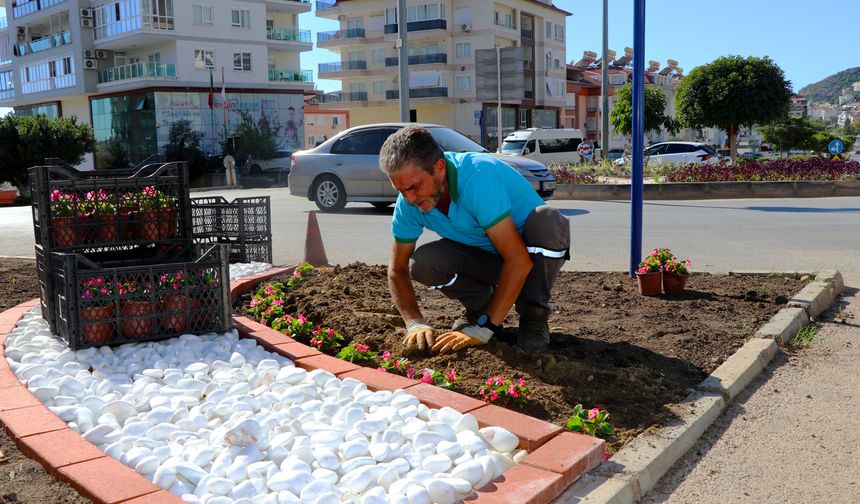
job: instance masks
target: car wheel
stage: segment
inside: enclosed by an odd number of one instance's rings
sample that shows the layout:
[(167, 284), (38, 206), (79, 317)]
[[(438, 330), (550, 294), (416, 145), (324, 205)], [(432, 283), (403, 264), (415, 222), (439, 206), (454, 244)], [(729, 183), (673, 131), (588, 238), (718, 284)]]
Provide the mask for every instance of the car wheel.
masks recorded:
[(388, 207), (393, 203), (391, 202), (371, 202), (372, 205), (376, 208), (383, 209)]
[(262, 170), (260, 165), (256, 164), (255, 164), (250, 167), (250, 173), (255, 175), (260, 174)]
[(313, 192), (316, 205), (322, 212), (336, 212), (343, 209), (346, 203), (346, 192), (342, 184), (339, 179), (332, 175), (322, 175), (315, 183)]

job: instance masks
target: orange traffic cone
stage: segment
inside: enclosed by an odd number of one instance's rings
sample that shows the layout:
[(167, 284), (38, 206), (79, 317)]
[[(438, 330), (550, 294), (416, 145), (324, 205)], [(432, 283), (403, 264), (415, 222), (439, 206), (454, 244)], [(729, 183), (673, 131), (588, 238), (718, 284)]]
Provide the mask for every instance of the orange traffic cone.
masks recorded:
[(305, 244), (304, 261), (317, 267), (329, 265), (316, 216), (316, 211), (309, 211), (307, 231)]

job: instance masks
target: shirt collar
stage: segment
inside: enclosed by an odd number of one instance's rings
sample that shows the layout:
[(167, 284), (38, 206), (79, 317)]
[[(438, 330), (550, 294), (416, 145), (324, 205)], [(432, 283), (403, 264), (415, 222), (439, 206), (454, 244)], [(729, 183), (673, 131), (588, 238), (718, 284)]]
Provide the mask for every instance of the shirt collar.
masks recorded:
[(458, 177), (457, 169), (449, 157), (446, 154), (444, 158), (445, 158), (447, 173), (447, 178), (450, 195), (452, 202), (457, 201), (458, 197), (458, 187), (457, 183)]

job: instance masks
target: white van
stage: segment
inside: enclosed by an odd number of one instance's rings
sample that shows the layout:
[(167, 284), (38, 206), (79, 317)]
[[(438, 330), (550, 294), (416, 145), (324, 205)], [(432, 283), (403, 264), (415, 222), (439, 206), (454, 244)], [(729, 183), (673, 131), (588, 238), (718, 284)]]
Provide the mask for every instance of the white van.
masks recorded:
[(581, 130), (575, 129), (553, 129), (532, 128), (525, 130), (515, 131), (505, 138), (502, 147), (502, 153), (517, 156), (522, 156), (533, 159), (547, 165), (551, 163), (578, 163), (580, 159), (577, 149), (583, 141), (584, 136)]

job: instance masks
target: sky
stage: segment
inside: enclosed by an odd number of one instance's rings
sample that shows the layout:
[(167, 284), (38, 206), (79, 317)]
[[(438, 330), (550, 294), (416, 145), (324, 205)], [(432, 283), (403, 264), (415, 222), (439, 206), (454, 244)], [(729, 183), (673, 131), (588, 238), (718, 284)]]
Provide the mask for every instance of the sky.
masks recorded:
[[(860, 46), (853, 23), (860, 18), (860, 0), (700, 0), (646, 0), (646, 23), (645, 46), (646, 60), (656, 60), (665, 65), (667, 59), (676, 59), (687, 74), (694, 68), (725, 55), (768, 56), (782, 68), (794, 91), (844, 69), (860, 65)], [(566, 19), (567, 63), (580, 59), (583, 51), (592, 50), (600, 54), (602, 49), (602, 0), (554, 0), (554, 5), (574, 14)], [(633, 0), (609, 0), (609, 48), (622, 56), (624, 47), (633, 47)], [(318, 63), (337, 61), (338, 55), (327, 50), (315, 49), (301, 55), (302, 68), (311, 69), (317, 74)], [(316, 31), (337, 30), (337, 21), (316, 18), (314, 11), (300, 15), (300, 28), (313, 30), (316, 41)], [(317, 88), (327, 91), (340, 90), (340, 81), (317, 80)]]

